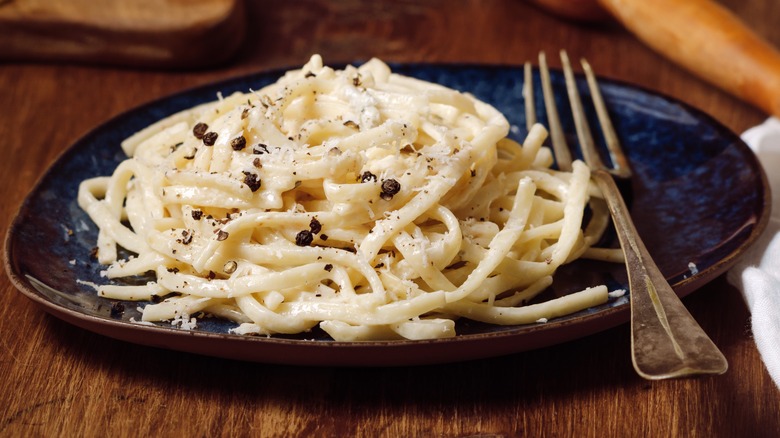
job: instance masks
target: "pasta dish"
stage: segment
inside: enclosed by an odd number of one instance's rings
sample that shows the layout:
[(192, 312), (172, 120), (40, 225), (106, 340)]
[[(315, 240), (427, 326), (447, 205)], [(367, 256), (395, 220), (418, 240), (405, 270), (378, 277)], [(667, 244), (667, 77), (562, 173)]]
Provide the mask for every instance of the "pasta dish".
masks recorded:
[[(604, 250), (592, 248), (610, 221), (586, 164), (575, 162), (571, 172), (554, 171), (551, 151), (541, 144), (548, 134), (540, 124), (533, 127), (522, 145), (508, 138), (510, 124), (499, 111), (468, 94), (395, 73), (380, 59), (338, 70), (326, 66), (316, 54), (301, 69), (289, 72), (266, 88), (225, 96), (166, 118), (124, 140), (121, 147), (128, 156), (112, 174), (82, 181), (77, 200), (98, 227), (97, 255), (108, 281), (96, 287), (99, 295), (110, 299), (142, 301), (142, 321), (166, 321), (187, 328), (206, 315), (235, 321), (234, 333), (267, 335), (302, 333), (318, 327), (335, 340), (430, 339), (455, 336), (456, 319), (463, 318), (495, 324), (511, 325), (541, 322), (608, 301), (607, 287), (600, 285), (548, 301), (526, 304), (551, 284), (556, 268), (579, 257), (604, 257)], [(122, 280), (151, 273), (153, 280), (139, 286)]]

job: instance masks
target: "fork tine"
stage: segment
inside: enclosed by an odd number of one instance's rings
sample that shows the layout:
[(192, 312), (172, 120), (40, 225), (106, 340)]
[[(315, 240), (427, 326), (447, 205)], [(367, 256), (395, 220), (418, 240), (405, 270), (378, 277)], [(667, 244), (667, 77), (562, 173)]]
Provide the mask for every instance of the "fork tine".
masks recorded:
[(596, 148), (584, 110), (580, 96), (568, 56), (566, 50), (561, 50), (560, 54), (569, 101), (581, 150), (585, 161), (591, 169), (598, 169), (609, 170), (602, 161)]
[(584, 59), (580, 59), (582, 66), (585, 73), (594, 106), (596, 110), (601, 128), (609, 153), (613, 166), (609, 173), (622, 178), (626, 178), (630, 177), (632, 173), (614, 129), (609, 116), (598, 85), (596, 77), (589, 63)]
[(567, 145), (559, 117), (552, 88), (549, 71), (544, 52), (540, 52), (539, 57), (539, 65), (542, 84), (543, 98), (545, 104), (550, 134), (556, 161), (560, 170), (565, 171), (571, 171), (572, 167), (572, 163), (571, 154)]

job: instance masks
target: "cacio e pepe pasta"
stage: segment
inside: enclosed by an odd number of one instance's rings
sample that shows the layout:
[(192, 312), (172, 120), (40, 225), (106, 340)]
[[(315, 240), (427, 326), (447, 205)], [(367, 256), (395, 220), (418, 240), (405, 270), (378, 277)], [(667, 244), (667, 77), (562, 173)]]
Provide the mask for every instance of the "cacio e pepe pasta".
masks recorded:
[[(521, 145), (507, 138), (509, 123), (496, 109), (466, 93), (394, 73), (379, 59), (335, 71), (315, 55), (308, 63), (261, 90), (233, 94), (168, 117), (128, 138), (121, 146), (129, 157), (111, 175), (83, 181), (77, 201), (99, 227), (98, 260), (106, 266), (107, 283), (96, 287), (101, 296), (122, 300), (153, 301), (143, 306), (143, 321), (170, 321), (185, 328), (197, 323), (196, 315), (211, 315), (236, 321), (235, 333), (264, 335), (300, 333), (318, 326), (336, 340), (427, 339), (455, 336), (455, 320), (461, 317), (497, 324), (522, 324), (545, 320), (606, 302), (608, 289), (601, 284), (564, 297), (530, 305), (525, 304), (551, 284), (556, 268), (581, 256), (606, 253), (591, 250), (610, 221), (585, 165), (576, 161), (572, 172), (554, 171), (552, 153), (541, 144), (547, 133), (541, 125), (535, 126)], [(154, 280), (144, 285), (123, 285), (122, 278), (154, 271)], [(584, 225), (584, 210), (590, 202), (593, 217)], [(135, 254), (120, 259), (118, 246)]]

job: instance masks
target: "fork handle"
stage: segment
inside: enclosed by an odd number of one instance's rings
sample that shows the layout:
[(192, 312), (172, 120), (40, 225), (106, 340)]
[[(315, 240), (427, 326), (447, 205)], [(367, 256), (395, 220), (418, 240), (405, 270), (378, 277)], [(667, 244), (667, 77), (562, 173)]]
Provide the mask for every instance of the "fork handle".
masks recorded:
[(598, 0), (601, 5), (650, 47), (719, 87), (771, 114), (780, 116), (780, 52), (750, 29), (726, 8), (710, 0)]
[(612, 176), (606, 170), (592, 170), (592, 177), (602, 192), (609, 208), (625, 256), (630, 290), (632, 361), (637, 372), (643, 377), (649, 379), (660, 379), (693, 374), (722, 374), (729, 368), (726, 359), (684, 306), (652, 259), (637, 232), (628, 212), (627, 207)]

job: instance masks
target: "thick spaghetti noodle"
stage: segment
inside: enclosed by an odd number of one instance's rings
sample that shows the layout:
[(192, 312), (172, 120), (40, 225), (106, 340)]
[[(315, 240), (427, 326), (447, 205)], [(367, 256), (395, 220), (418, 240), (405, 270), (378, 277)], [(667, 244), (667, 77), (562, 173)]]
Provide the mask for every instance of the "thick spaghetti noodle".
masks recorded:
[[(539, 304), (524, 305), (549, 285), (558, 266), (583, 255), (600, 236), (609, 219), (600, 208), (583, 231), (584, 210), (595, 191), (587, 166), (577, 161), (572, 172), (552, 171), (552, 153), (541, 144), (547, 133), (540, 125), (533, 128), (522, 146), (506, 138), (510, 124), (497, 110), (471, 96), (434, 84), (395, 74), (379, 60), (338, 71), (325, 66), (316, 55), (301, 69), (289, 72), (277, 82), (256, 92), (234, 94), (169, 117), (128, 138), (122, 145), (129, 157), (109, 176), (83, 181), (77, 201), (99, 227), (98, 256), (110, 280), (153, 272), (156, 280), (140, 286), (124, 285), (119, 281), (97, 287), (101, 297), (156, 302), (143, 306), (143, 320), (191, 325), (195, 315), (209, 314), (237, 321), (236, 333), (301, 333), (318, 325), (335, 340), (425, 339), (455, 336), (455, 319), (462, 317), (498, 324), (523, 324), (563, 315), (607, 301), (607, 289), (602, 285)], [(120, 260), (116, 249), (120, 246), (137, 255)]]

